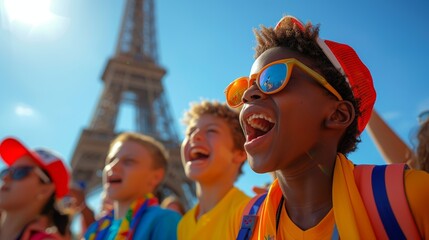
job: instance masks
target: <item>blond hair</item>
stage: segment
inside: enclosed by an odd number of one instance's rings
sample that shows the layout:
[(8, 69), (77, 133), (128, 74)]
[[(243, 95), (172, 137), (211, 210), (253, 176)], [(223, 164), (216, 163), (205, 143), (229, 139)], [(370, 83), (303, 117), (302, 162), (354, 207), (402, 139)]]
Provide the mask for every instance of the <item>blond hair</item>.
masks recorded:
[(153, 167), (156, 169), (163, 168), (161, 169), (167, 170), (168, 162), (168, 153), (163, 144), (156, 140), (152, 137), (142, 134), (134, 132), (125, 132), (120, 134), (112, 141), (110, 145), (110, 150), (116, 143), (121, 142), (132, 141), (142, 145), (144, 147), (149, 151), (153, 158)]

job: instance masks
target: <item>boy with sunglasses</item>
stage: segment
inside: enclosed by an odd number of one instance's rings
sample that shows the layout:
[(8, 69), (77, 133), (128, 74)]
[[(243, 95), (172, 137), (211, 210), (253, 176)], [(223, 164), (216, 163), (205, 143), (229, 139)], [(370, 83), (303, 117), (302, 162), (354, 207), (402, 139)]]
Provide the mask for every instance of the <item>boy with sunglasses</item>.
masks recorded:
[(162, 144), (151, 137), (137, 133), (125, 132), (116, 137), (111, 143), (103, 173), (104, 188), (107, 198), (113, 201), (113, 210), (91, 225), (85, 235), (85, 239), (91, 240), (108, 239), (121, 239), (156, 240), (160, 239), (165, 240), (176, 239), (177, 225), (181, 217), (178, 213), (170, 210), (159, 208), (158, 200), (153, 194), (158, 186), (163, 180), (167, 167), (167, 154), (166, 150)]
[[(416, 239), (429, 237), (429, 188), (429, 176), (425, 171), (405, 170), (403, 165), (368, 167), (355, 166), (345, 155), (355, 150), (361, 134), (369, 120), (376, 96), (370, 73), (351, 47), (340, 43), (319, 39), (317, 27), (302, 23), (294, 17), (286, 16), (280, 20), (275, 28), (263, 28), (255, 33), (258, 44), (256, 48), (256, 59), (251, 69), (250, 78), (240, 78), (229, 85), (226, 91), (227, 103), (234, 108), (243, 105), (240, 115), (241, 124), (246, 136), (245, 148), (251, 168), (258, 173), (275, 171), (277, 176), (259, 209), (256, 226), (240, 235), (238, 239), (339, 239), (371, 239), (402, 238)], [(393, 179), (399, 184), (392, 186), (389, 181)]]
[(185, 214), (178, 226), (178, 240), (213, 239), (234, 239), (237, 234), (242, 212), (249, 199), (245, 194), (234, 186), (235, 181), (241, 173), (241, 169), (246, 158), (246, 154), (243, 148), (244, 136), (239, 123), (238, 113), (227, 106), (218, 102), (203, 101), (191, 106), (190, 110), (184, 114), (184, 122), (187, 126), (185, 139), (183, 140), (181, 150), (182, 162), (187, 177), (195, 181), (198, 201), (197, 205)]

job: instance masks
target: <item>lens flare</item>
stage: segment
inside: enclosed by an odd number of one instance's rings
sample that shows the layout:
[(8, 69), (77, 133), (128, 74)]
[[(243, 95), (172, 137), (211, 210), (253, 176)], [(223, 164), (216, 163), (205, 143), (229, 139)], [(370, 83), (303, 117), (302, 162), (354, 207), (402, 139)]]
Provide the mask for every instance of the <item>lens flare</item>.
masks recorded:
[(51, 0), (6, 0), (4, 2), (7, 15), (10, 21), (17, 21), (31, 25), (38, 25), (43, 23), (47, 21), (51, 18), (52, 14), (50, 11)]

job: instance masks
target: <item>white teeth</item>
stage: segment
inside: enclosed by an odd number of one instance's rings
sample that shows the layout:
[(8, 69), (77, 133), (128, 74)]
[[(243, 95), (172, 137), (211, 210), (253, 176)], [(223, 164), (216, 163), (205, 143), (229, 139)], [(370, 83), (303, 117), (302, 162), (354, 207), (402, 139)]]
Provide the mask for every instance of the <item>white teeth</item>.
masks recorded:
[(250, 125), (250, 121), (251, 121), (256, 118), (264, 119), (265, 120), (271, 122), (269, 123), (274, 123), (274, 120), (273, 120), (267, 116), (262, 114), (254, 114), (250, 116), (247, 120)]
[(203, 156), (208, 156), (209, 154), (209, 152), (201, 148), (197, 148), (199, 147), (195, 148), (192, 148), (190, 151), (189, 156), (190, 154), (190, 159), (191, 161), (194, 160), (201, 158)]
[(251, 120), (258, 119), (263, 119), (269, 122), (274, 124), (274, 120), (270, 118), (269, 117), (262, 114), (254, 114), (249, 117), (248, 117), (247, 121), (250, 126), (256, 129), (257, 129), (261, 130), (265, 132), (269, 130), (269, 125), (268, 127), (265, 123), (264, 125), (261, 123), (257, 121), (253, 121)]
[(193, 148), (192, 150), (191, 148), (190, 154), (192, 155), (201, 154), (199, 153), (203, 154), (208, 155), (208, 152), (203, 150), (204, 149), (197, 148)]

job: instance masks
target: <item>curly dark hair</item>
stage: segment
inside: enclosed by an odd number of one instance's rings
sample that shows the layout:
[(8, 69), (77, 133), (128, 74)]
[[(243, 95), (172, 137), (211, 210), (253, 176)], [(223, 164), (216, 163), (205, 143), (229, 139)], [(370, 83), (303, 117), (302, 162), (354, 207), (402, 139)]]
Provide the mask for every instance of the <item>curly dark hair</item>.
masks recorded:
[(345, 154), (355, 151), (360, 140), (358, 128), (358, 118), (361, 114), (359, 108), (359, 99), (355, 99), (353, 95), (352, 90), (346, 81), (345, 76), (337, 69), (333, 65), (316, 42), (319, 34), (319, 25), (314, 26), (310, 23), (304, 24), (304, 32), (294, 23), (286, 17), (280, 25), (275, 28), (262, 26), (260, 30), (254, 30), (257, 42), (257, 46), (255, 48), (255, 58), (259, 57), (262, 53), (271, 48), (276, 47), (284, 47), (298, 52), (314, 60), (316, 68), (319, 69), (322, 74), (331, 85), (337, 90), (344, 100), (352, 103), (356, 114), (355, 118), (350, 126), (346, 130), (339, 142), (338, 147), (338, 152)]

